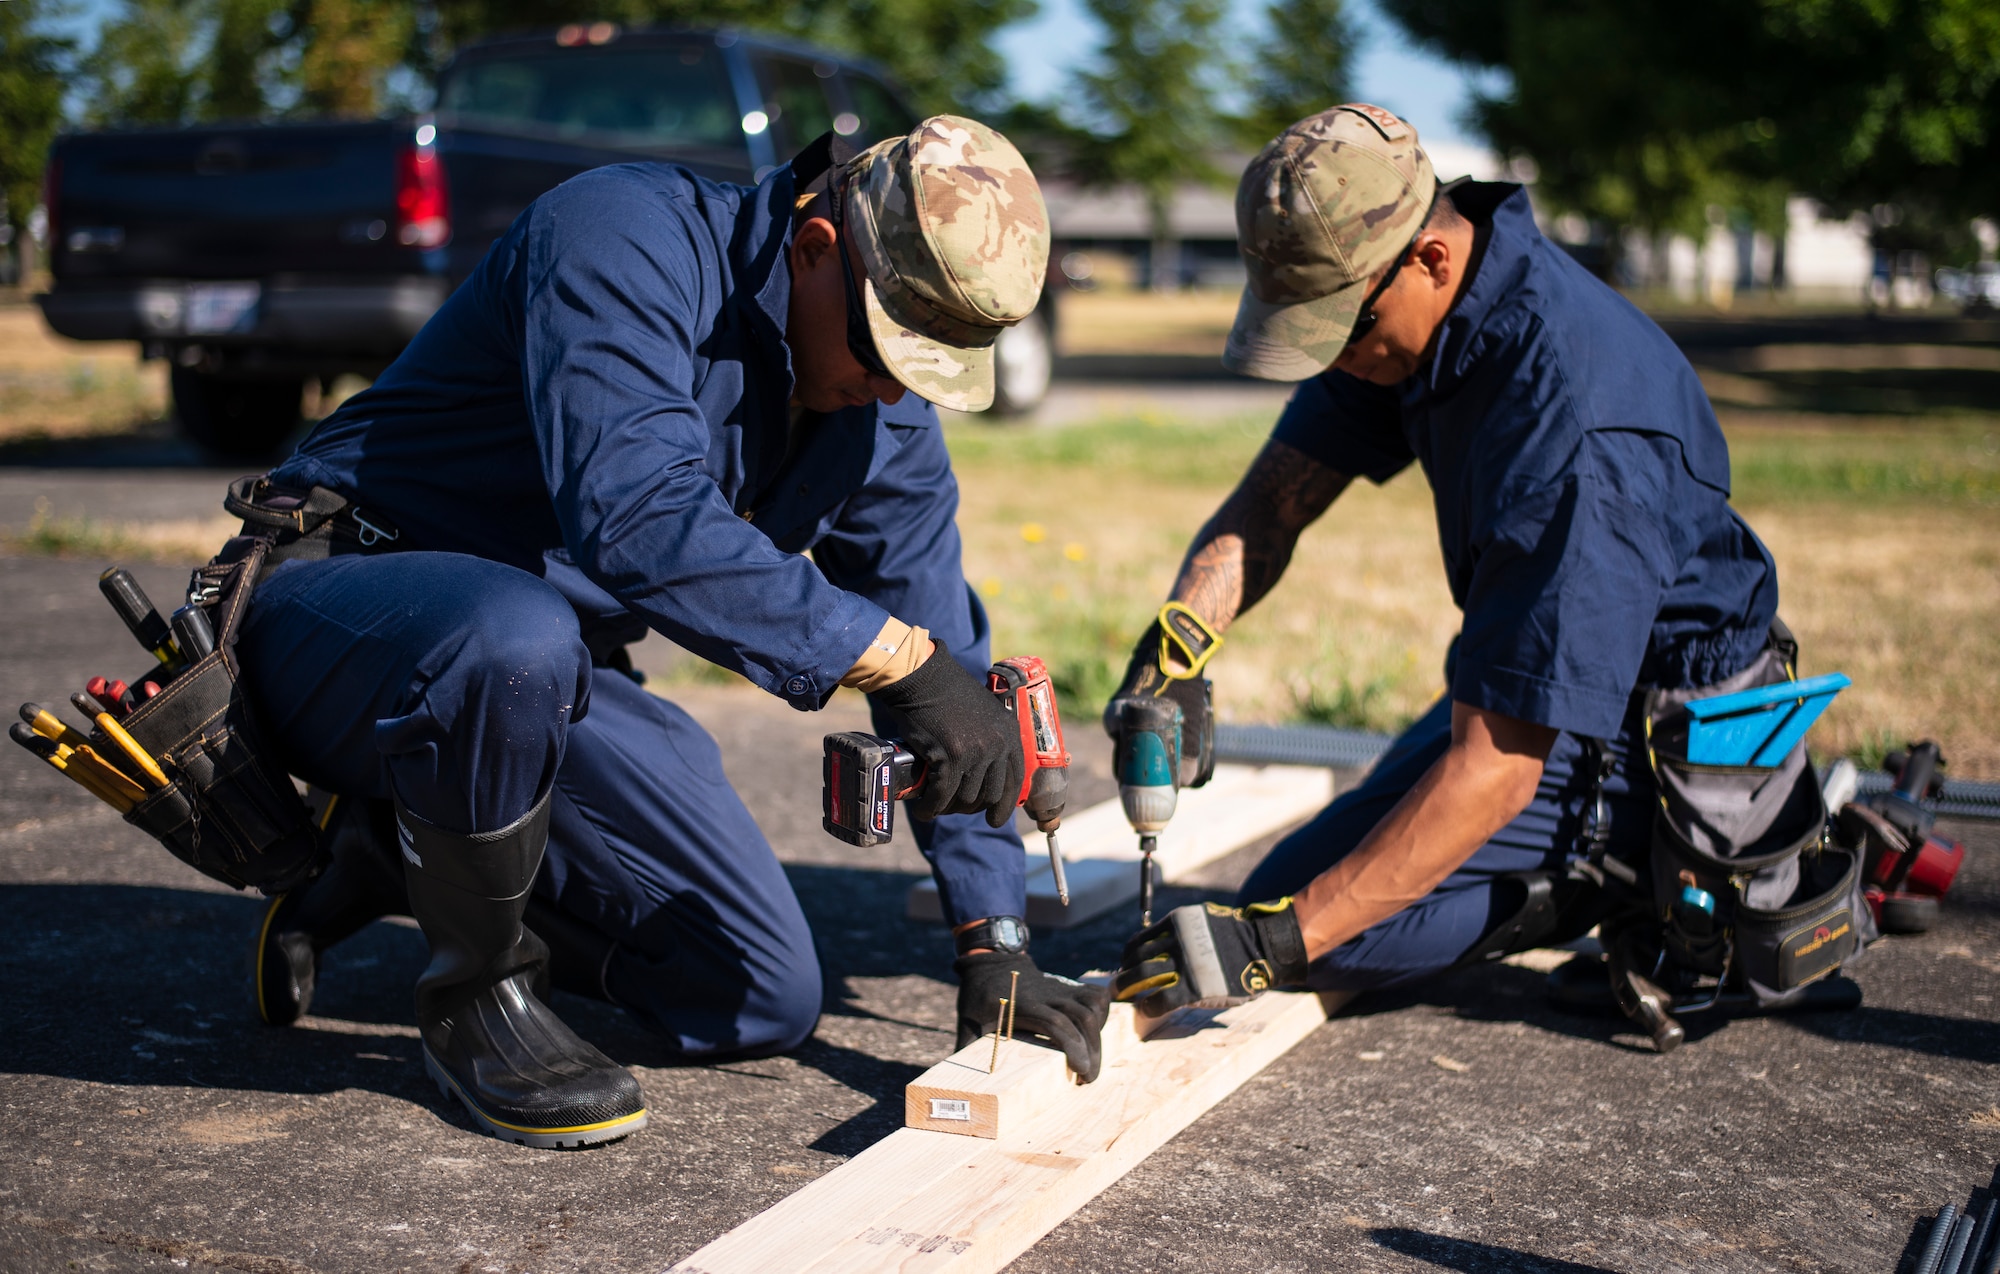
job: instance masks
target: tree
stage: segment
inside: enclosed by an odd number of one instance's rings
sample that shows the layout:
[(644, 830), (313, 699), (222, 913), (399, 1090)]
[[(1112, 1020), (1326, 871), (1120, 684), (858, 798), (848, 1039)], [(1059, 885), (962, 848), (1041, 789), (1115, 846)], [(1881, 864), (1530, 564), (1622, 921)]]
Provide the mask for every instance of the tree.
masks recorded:
[(1555, 204), (1604, 220), (1662, 230), (1697, 231), (1712, 204), (1743, 210), (1770, 229), (1781, 228), (1784, 195), (1804, 192), (1840, 209), (1904, 202), (1924, 210), (1924, 220), (1961, 221), (2000, 209), (2000, 7), (1987, 0), (1686, 0), (1670, 5), (1611, 0), (1383, 0), (1386, 9), (1415, 39), (1458, 61), (1509, 72), (1510, 87), (1475, 101), (1475, 122), (1500, 150), (1534, 159), (1541, 192)]
[[(417, 18), (413, 7), (402, 0), (308, 0), (299, 28), (300, 50), (297, 73), (300, 112), (316, 116), (366, 118), (377, 114), (388, 101), (386, 77), (408, 57)], [(256, 4), (260, 0), (222, 0), (226, 3)]]
[(1346, 11), (1344, 0), (1272, 0), (1266, 10), (1267, 32), (1251, 49), (1244, 74), (1249, 107), (1235, 125), (1243, 145), (1259, 148), (1297, 120), (1353, 99), (1349, 89), (1353, 59), (1360, 43), (1359, 33)]
[(1089, 185), (1131, 184), (1139, 189), (1146, 203), (1152, 240), (1151, 283), (1155, 289), (1172, 288), (1178, 251), (1171, 220), (1171, 200), (1181, 184), (1224, 180), (1210, 155), (1223, 139), (1223, 120), (1217, 104), (1217, 29), (1224, 11), (1220, 0), (1085, 0), (1106, 34), (1096, 65), (1075, 73), (1078, 119), (1064, 120), (1070, 171)]
[(50, 8), (44, 0), (11, 0), (0, 6), (0, 223), (8, 228), (7, 242), (25, 245), (30, 216), (40, 201), (40, 188), (49, 145), (60, 125), (64, 74), (72, 49), (69, 42), (49, 34), (40, 26)]

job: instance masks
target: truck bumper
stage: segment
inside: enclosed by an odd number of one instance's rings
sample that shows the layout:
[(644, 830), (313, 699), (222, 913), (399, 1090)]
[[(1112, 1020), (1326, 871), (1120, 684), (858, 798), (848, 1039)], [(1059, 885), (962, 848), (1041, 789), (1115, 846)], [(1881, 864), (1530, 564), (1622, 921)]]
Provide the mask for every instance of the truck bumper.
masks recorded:
[(190, 293), (202, 283), (177, 280), (154, 280), (113, 285), (63, 286), (36, 297), (52, 330), (77, 340), (195, 341), (224, 346), (280, 347), (301, 352), (397, 352), (412, 338), (450, 293), (449, 281), (431, 276), (405, 276), (358, 283), (303, 283), (278, 280), (262, 283), (254, 314), (239, 329), (224, 333), (189, 331)]

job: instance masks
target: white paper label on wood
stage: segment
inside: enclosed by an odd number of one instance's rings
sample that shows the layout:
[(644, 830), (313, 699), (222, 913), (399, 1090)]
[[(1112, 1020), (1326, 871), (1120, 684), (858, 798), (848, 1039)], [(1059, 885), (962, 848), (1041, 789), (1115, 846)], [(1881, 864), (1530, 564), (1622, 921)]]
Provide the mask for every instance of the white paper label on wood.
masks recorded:
[(965, 1121), (969, 1122), (972, 1118), (970, 1100), (934, 1098), (929, 1101), (931, 1120)]

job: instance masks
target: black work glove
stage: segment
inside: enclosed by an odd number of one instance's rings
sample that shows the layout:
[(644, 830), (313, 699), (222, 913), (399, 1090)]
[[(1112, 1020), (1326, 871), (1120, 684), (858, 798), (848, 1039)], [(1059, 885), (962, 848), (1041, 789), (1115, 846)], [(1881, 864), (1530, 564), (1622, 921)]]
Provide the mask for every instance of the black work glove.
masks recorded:
[(1009, 997), (1013, 973), (1019, 972), (1018, 1003), (1013, 1012), (1014, 1036), (1032, 1036), (1048, 1042), (1065, 1054), (1070, 1068), (1086, 1084), (1098, 1077), (1102, 1056), (1102, 1032), (1108, 1016), (1110, 994), (1103, 988), (1040, 971), (1028, 954), (993, 951), (959, 956), (953, 964), (960, 983), (958, 998), (958, 1048), (963, 1048), (995, 1030), (1002, 1001)]
[(1303, 985), (1307, 970), (1305, 947), (1291, 897), (1235, 908), (1213, 903), (1178, 907), (1127, 941), (1112, 986), (1116, 1000), (1131, 1003), (1142, 1016), (1157, 1018), (1184, 1006), (1219, 1007), (1241, 1003), (1270, 988)]
[(1138, 642), (1119, 690), (1112, 696), (1104, 714), (1104, 729), (1116, 740), (1118, 703), (1123, 699), (1138, 697), (1166, 697), (1182, 708), (1181, 771), (1178, 777), (1180, 787), (1200, 787), (1211, 778), (1215, 764), (1214, 729), (1211, 710), (1212, 682), (1201, 676), (1184, 679), (1167, 678), (1159, 662), (1162, 626), (1157, 618)]
[(902, 743), (927, 765), (921, 791), (907, 806), (912, 817), (931, 821), (944, 814), (984, 812), (990, 827), (1004, 827), (1018, 805), (1025, 771), (1019, 723), (983, 682), (961, 667), (940, 641), (927, 661), (903, 678), (874, 693), (873, 699), (902, 718)]

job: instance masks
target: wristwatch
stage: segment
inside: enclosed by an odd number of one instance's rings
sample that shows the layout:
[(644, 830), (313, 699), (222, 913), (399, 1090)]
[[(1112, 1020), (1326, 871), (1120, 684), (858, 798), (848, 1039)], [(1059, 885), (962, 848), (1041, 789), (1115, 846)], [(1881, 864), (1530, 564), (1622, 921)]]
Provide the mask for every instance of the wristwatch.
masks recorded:
[(986, 949), (1009, 954), (1020, 954), (1027, 950), (1030, 932), (1024, 920), (1015, 916), (988, 917), (955, 934), (956, 952), (961, 955), (976, 949)]

